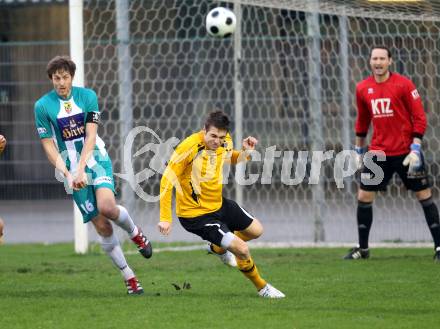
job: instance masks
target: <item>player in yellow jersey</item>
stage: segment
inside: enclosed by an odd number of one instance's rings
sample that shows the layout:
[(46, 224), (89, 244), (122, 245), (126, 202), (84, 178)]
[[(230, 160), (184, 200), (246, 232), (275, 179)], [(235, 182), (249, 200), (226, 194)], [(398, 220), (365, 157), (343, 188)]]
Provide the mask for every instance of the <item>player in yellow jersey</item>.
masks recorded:
[(166, 236), (171, 232), (172, 215), (171, 206), (173, 188), (176, 188), (176, 213), (184, 229), (210, 242), (212, 251), (217, 254), (225, 255), (229, 252), (235, 255), (236, 265), (239, 269), (256, 287), (260, 296), (268, 298), (284, 298), (284, 294), (265, 281), (260, 275), (251, 255), (246, 241), (258, 238), (263, 233), (263, 228), (259, 220), (240, 207), (237, 203), (222, 196), (223, 168), (225, 162), (235, 163), (248, 159), (248, 153), (253, 150), (258, 141), (253, 137), (248, 137), (243, 140), (241, 151), (234, 150), (231, 137), (228, 132), (230, 122), (228, 117), (223, 111), (215, 111), (210, 113), (204, 124), (204, 129), (188, 137), (179, 144), (171, 158), (161, 180), (160, 189), (161, 194), (159, 231)]

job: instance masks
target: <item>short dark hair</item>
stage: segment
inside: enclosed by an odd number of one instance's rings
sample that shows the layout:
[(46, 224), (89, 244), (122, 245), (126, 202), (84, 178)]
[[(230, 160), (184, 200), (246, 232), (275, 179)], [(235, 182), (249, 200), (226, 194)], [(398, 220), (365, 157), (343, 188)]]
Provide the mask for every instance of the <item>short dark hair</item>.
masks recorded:
[(60, 70), (63, 71), (68, 71), (72, 77), (73, 78), (75, 74), (76, 68), (76, 67), (75, 63), (71, 60), (69, 56), (56, 56), (50, 60), (47, 66), (47, 72), (49, 79), (52, 79), (52, 75), (58, 71)]
[(370, 50), (370, 54), (369, 58), (371, 58), (373, 50), (377, 49), (381, 49), (386, 50), (389, 58), (392, 58), (392, 54), (390, 49), (386, 46), (382, 45), (375, 45), (377, 46), (373, 46)]
[(204, 127), (207, 132), (212, 125), (218, 129), (229, 131), (230, 120), (227, 114), (220, 110), (217, 110), (210, 113), (209, 114), (205, 121)]

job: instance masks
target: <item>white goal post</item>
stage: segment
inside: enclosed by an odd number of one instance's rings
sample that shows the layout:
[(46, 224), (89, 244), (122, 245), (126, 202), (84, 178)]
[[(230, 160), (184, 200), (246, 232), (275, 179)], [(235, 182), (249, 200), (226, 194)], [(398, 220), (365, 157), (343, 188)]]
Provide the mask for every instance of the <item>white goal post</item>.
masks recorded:
[[(76, 70), (73, 85), (84, 87), (84, 57), (83, 36), (84, 38), (83, 29), (83, 0), (69, 0), (69, 22), (70, 44), (70, 56), (76, 65)], [(74, 236), (74, 248), (76, 253), (83, 254), (88, 251), (88, 225), (83, 223), (82, 215), (74, 201), (73, 203)]]
[[(262, 162), (252, 162), (247, 165), (247, 172), (260, 175), (256, 184), (236, 187), (232, 171), (228, 186), (224, 186), (225, 196), (239, 199), (244, 207), (261, 219), (265, 227), (265, 234), (259, 239), (264, 242), (325, 243), (354, 243), (357, 239), (355, 210), (357, 183), (355, 177), (344, 179), (344, 188), (337, 188), (333, 172), (334, 158), (324, 162), (318, 184), (309, 184), (311, 158), (306, 158), (307, 172), (303, 182), (293, 186), (286, 185), (282, 170), (283, 158), (291, 155), (295, 159), (288, 178), (294, 177), (300, 151), (339, 151), (350, 148), (354, 139), (353, 127), (355, 118), (354, 85), (369, 74), (368, 58), (370, 46), (383, 43), (392, 49), (394, 62), (392, 69), (411, 78), (418, 87), (427, 112), (428, 128), (423, 146), (429, 169), (435, 182), (440, 174), (440, 79), (440, 5), (439, 1), (407, 2), (382, 2), (331, 0), (233, 0), (229, 1), (133, 0), (88, 0), (83, 2), (84, 32), (84, 73), (86, 86), (97, 91), (104, 124), (100, 131), (113, 162), (115, 173), (125, 173), (122, 146), (130, 127), (148, 126), (164, 141), (172, 137), (183, 138), (200, 128), (204, 117), (210, 109), (217, 107), (226, 111), (235, 123), (231, 134), (238, 136), (256, 135), (260, 141), (258, 148), (263, 158), (272, 155), (272, 177), (265, 177)], [(431, 241), (419, 203), (402, 186), (398, 179), (393, 179), (387, 194), (381, 194), (375, 203), (371, 243)], [(117, 191), (122, 193), (122, 202), (146, 232), (155, 232), (159, 209), (158, 202), (146, 202), (132, 193), (123, 179), (116, 178)], [(232, 39), (216, 39), (208, 36), (204, 27), (204, 18), (210, 9), (221, 4), (234, 10), (240, 23)], [(151, 167), (154, 152), (146, 152), (130, 159), (136, 173)], [(139, 183), (139, 187), (148, 195), (158, 194), (160, 177), (158, 173)], [(138, 135), (132, 154), (142, 146), (157, 142), (152, 136)], [(192, 239), (188, 234), (173, 234), (175, 240)], [(439, 198), (439, 188), (434, 184), (434, 197)], [(76, 28), (80, 19), (73, 18)], [(71, 46), (78, 46), (72, 39)]]

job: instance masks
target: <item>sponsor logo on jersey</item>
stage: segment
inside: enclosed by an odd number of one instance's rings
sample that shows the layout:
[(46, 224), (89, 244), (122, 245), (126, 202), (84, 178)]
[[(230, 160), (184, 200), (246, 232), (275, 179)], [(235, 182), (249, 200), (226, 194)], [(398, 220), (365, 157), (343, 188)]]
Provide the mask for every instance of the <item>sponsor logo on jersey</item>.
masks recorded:
[(63, 103), (65, 112), (68, 114), (70, 114), (72, 110), (72, 106), (70, 102), (71, 101), (68, 101)]
[(391, 103), (391, 99), (389, 98), (379, 98), (377, 99), (372, 99), (371, 101), (371, 105), (374, 118), (375, 117), (387, 117), (394, 116), (394, 112), (390, 107)]
[(46, 128), (42, 127), (38, 127), (37, 130), (38, 134), (43, 135), (41, 134), (46, 134), (47, 132)]
[(373, 92), (373, 88), (368, 88), (368, 94), (373, 94), (374, 90)]
[(411, 91), (411, 94), (414, 100), (418, 99), (420, 97), (418, 92), (417, 89), (415, 89)]
[(61, 136), (64, 141), (68, 141), (84, 137), (85, 135), (84, 117), (84, 113), (79, 113), (72, 116), (61, 118), (57, 118), (58, 126), (61, 132)]
[(100, 176), (102, 177), (97, 177), (94, 181), (93, 183), (95, 186), (101, 184), (105, 183), (112, 184), (113, 184), (113, 179), (111, 177), (105, 176)]

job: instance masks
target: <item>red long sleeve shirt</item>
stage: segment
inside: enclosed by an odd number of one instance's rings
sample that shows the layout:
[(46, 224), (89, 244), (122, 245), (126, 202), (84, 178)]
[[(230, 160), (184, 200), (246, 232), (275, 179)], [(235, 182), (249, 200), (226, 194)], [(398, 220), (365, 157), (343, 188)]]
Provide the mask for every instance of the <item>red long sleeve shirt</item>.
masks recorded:
[(369, 148), (370, 151), (379, 150), (384, 152), (388, 156), (394, 156), (406, 154), (410, 151), (410, 146), (414, 137), (422, 138), (426, 129), (426, 118), (420, 96), (414, 84), (407, 78), (396, 73), (390, 73), (390, 77), (385, 82), (377, 83), (372, 75), (356, 85), (357, 118), (355, 127), (356, 135), (362, 137), (366, 137), (371, 121), (373, 128), (373, 133)]

